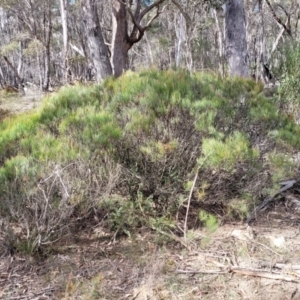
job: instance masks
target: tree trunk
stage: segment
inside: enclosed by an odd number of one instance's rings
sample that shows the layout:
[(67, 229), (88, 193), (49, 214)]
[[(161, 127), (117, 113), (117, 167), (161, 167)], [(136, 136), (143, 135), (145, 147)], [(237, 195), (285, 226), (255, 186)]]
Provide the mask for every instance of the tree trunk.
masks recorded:
[(95, 0), (81, 0), (81, 4), (83, 9), (84, 17), (84, 21), (86, 29), (88, 42), (89, 51), (89, 55), (96, 71), (96, 80), (101, 81), (112, 74), (112, 71), (108, 55), (108, 50), (103, 37), (102, 30), (100, 25), (96, 2)]
[(229, 65), (229, 71), (230, 75), (237, 76), (248, 77), (247, 51), (246, 32), (245, 21), (244, 0), (229, 0), (226, 2), (225, 15), (225, 22), (226, 30), (225, 28), (226, 44), (226, 52)]
[(128, 41), (127, 23), (126, 8), (124, 4), (117, 0), (112, 0), (112, 22), (113, 26), (112, 31), (112, 55), (111, 59), (113, 71), (113, 75), (118, 78), (123, 72), (127, 70), (129, 66), (128, 61), (128, 51), (132, 45)]
[(50, 1), (45, 4), (48, 6), (45, 10), (43, 23), (44, 27), (44, 36), (45, 40), (44, 47), (44, 76), (43, 80), (42, 89), (44, 91), (48, 91), (50, 83), (50, 55), (51, 57), (50, 45), (52, 34), (52, 13)]
[(63, 34), (63, 48), (62, 57), (63, 77), (63, 82), (65, 85), (68, 81), (68, 37), (67, 18), (67, 5), (65, 0), (60, 0), (60, 1), (61, 21)]
[(22, 83), (22, 81), (17, 70), (9, 60), (6, 56), (3, 56), (4, 59), (8, 65), (12, 70), (13, 71), (18, 84), (18, 90), (23, 94), (25, 93), (24, 90)]

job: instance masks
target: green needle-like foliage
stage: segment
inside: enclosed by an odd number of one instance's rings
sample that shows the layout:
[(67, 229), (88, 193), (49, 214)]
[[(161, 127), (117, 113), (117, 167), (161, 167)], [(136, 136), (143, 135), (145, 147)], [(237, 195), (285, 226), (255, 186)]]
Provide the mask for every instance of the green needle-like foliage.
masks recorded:
[[(195, 173), (195, 169), (199, 171), (192, 196), (191, 209), (197, 209), (203, 204), (202, 212), (191, 215), (198, 216), (209, 227), (213, 228), (219, 223), (206, 212), (211, 201), (224, 206), (225, 216), (247, 217), (245, 210), (262, 189), (272, 190), (281, 179), (292, 176), (298, 172), (298, 163), (290, 160), (292, 153), (299, 151), (299, 126), (277, 106), (276, 101), (263, 97), (260, 85), (251, 80), (236, 78), (223, 78), (207, 73), (189, 73), (183, 70), (169, 71), (146, 70), (139, 73), (129, 72), (117, 79), (109, 78), (101, 85), (68, 87), (46, 97), (40, 110), (6, 119), (0, 125), (0, 214), (12, 220), (20, 220), (26, 234), (21, 239), (32, 252), (56, 240), (68, 231), (70, 219), (75, 216), (85, 215), (91, 211), (99, 210), (107, 216), (106, 223), (114, 232), (130, 234), (139, 226), (157, 227), (158, 231), (172, 229), (175, 216), (190, 191)], [(237, 199), (242, 199), (240, 208)]]

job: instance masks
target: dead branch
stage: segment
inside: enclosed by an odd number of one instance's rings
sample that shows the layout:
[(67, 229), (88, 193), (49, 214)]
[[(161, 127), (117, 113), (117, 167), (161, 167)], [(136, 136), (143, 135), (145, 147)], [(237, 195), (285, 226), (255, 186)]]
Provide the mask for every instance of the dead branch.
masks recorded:
[(276, 20), (276, 22), (282, 26), (290, 37), (292, 37), (291, 29), (284, 24), (282, 20), (277, 16), (275, 11), (271, 4), (270, 4), (269, 0), (266, 0), (266, 2), (268, 6), (269, 7), (274, 19)]
[(183, 270), (180, 269), (176, 270), (176, 273), (181, 274), (228, 274), (228, 271), (220, 270), (221, 269), (217, 270)]
[(300, 283), (300, 280), (297, 280), (294, 276), (284, 275), (286, 274), (273, 273), (258, 269), (254, 269), (250, 268), (250, 269), (238, 267), (230, 267), (229, 270), (229, 272), (235, 273), (243, 275), (260, 277), (265, 278), (273, 279), (277, 280), (281, 280), (285, 281), (294, 282)]
[(300, 283), (300, 280), (297, 279), (297, 277), (284, 274), (274, 273), (268, 272), (264, 270), (249, 268), (245, 268), (233, 266), (227, 268), (224, 265), (224, 269), (212, 270), (183, 270), (177, 269), (175, 272), (179, 274), (227, 274), (234, 273), (242, 275), (259, 277), (272, 279), (286, 281), (291, 282)]
[(185, 219), (184, 226), (184, 238), (186, 242), (187, 225), (189, 211), (191, 200), (193, 193), (194, 189), (198, 176), (199, 171), (199, 167), (198, 167), (196, 172), (192, 186), (190, 192), (188, 199), (188, 203), (187, 206)]
[(276, 268), (280, 269), (295, 270), (295, 271), (300, 270), (300, 265), (293, 265), (282, 263), (273, 263), (265, 261), (258, 262), (261, 267)]
[(288, 180), (290, 181), (282, 182), (281, 184), (283, 187), (277, 192), (272, 196), (267, 197), (265, 200), (254, 209), (246, 221), (247, 225), (248, 224), (255, 218), (256, 218), (257, 213), (263, 209), (264, 209), (279, 195), (283, 192), (286, 191), (294, 186), (298, 181), (296, 180)]

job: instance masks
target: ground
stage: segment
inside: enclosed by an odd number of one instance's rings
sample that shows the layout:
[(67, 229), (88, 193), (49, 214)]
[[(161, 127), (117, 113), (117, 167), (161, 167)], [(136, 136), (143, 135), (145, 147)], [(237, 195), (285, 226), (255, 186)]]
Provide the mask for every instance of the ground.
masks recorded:
[[(259, 226), (248, 227), (242, 224), (220, 226), (213, 234), (199, 229), (192, 232), (189, 237), (189, 250), (180, 244), (160, 241), (154, 233), (144, 231), (133, 239), (121, 238), (113, 243), (110, 238), (102, 234), (100, 226), (82, 231), (75, 242), (66, 242), (43, 258), (35, 259), (18, 255), (2, 257), (0, 261), (0, 299), (127, 299), (134, 300), (158, 299), (247, 299), (264, 300), (270, 298), (273, 300), (300, 299), (298, 288), (300, 280), (299, 266), (300, 254), (299, 229), (294, 227), (274, 228)], [(248, 272), (254, 272), (251, 276), (242, 275)], [(230, 271), (231, 268), (242, 272)], [(277, 275), (278, 279), (271, 278)], [(260, 277), (266, 275), (270, 278)]]
[(2, 119), (2, 115), (8, 112), (12, 113), (20, 113), (26, 111), (28, 111), (38, 106), (39, 105), (44, 94), (42, 93), (36, 88), (37, 89), (32, 89), (27, 91), (25, 95), (21, 97), (18, 95), (14, 93), (10, 94), (5, 93), (4, 90), (0, 91), (0, 120)]
[[(188, 232), (186, 241), (181, 237), (172, 239), (161, 236), (152, 231), (141, 228), (139, 233), (131, 237), (120, 237), (115, 240), (113, 235), (101, 227), (101, 223), (88, 222), (78, 230), (76, 235), (70, 235), (45, 253), (34, 257), (13, 253), (0, 258), (0, 299), (12, 300), (19, 299), (37, 300), (56, 299), (125, 299), (134, 300), (205, 299), (209, 300), (232, 299), (266, 300), (300, 299), (300, 290), (298, 290), (300, 279), (300, 232), (297, 223), (300, 217), (282, 199), (257, 216), (257, 220), (249, 226), (243, 223), (224, 223), (213, 233), (204, 228), (196, 228)], [(20, 99), (13, 96), (0, 99), (0, 115), (7, 116), (13, 111), (18, 112), (32, 109), (40, 103), (41, 95), (33, 94)]]

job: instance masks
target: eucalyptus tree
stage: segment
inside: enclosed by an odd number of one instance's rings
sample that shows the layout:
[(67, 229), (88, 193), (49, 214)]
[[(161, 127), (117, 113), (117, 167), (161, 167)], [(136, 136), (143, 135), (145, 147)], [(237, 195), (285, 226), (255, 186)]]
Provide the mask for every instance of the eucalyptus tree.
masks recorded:
[(91, 60), (96, 70), (96, 77), (97, 81), (101, 81), (106, 77), (112, 75), (112, 70), (109, 59), (108, 53), (108, 49), (103, 36), (102, 30), (99, 19), (96, 0), (81, 0), (81, 6), (83, 11), (84, 17), (84, 21), (87, 37), (88, 42), (89, 54)]
[(229, 67), (229, 71), (230, 75), (235, 75), (245, 77), (249, 76), (248, 65), (247, 41), (246, 38), (246, 23), (244, 5), (244, 0), (227, 0), (225, 8), (225, 23), (226, 51)]
[[(113, 75), (117, 77), (119, 76), (128, 69), (128, 52), (134, 44), (139, 42), (143, 37), (146, 31), (157, 17), (161, 14), (166, 6), (161, 9), (161, 5), (167, 0), (158, 0), (154, 2), (149, 0), (147, 1), (137, 0), (133, 1), (129, 0), (112, 0), (112, 32), (111, 55), (111, 60)], [(155, 9), (156, 11), (152, 16), (151, 13)]]
[(69, 4), (68, 0), (60, 0), (60, 6), (61, 22), (62, 26), (63, 44), (62, 62), (62, 66), (64, 73), (63, 82), (66, 83), (68, 82), (68, 75), (69, 71), (68, 62), (68, 4)]
[[(14, 20), (19, 24), (7, 44), (16, 41), (24, 42), (27, 47), (35, 45), (35, 46), (39, 45), (41, 51), (37, 51), (37, 55), (40, 77), (40, 85), (44, 92), (48, 90), (50, 82), (50, 70), (51, 48), (52, 31), (53, 27), (52, 19), (53, 15), (53, 1), (49, 0), (32, 1), (28, 0), (22, 0), (18, 1), (14, 0), (1, 0), (0, 5), (10, 16)], [(19, 54), (20, 58), (24, 58), (21, 52)]]

